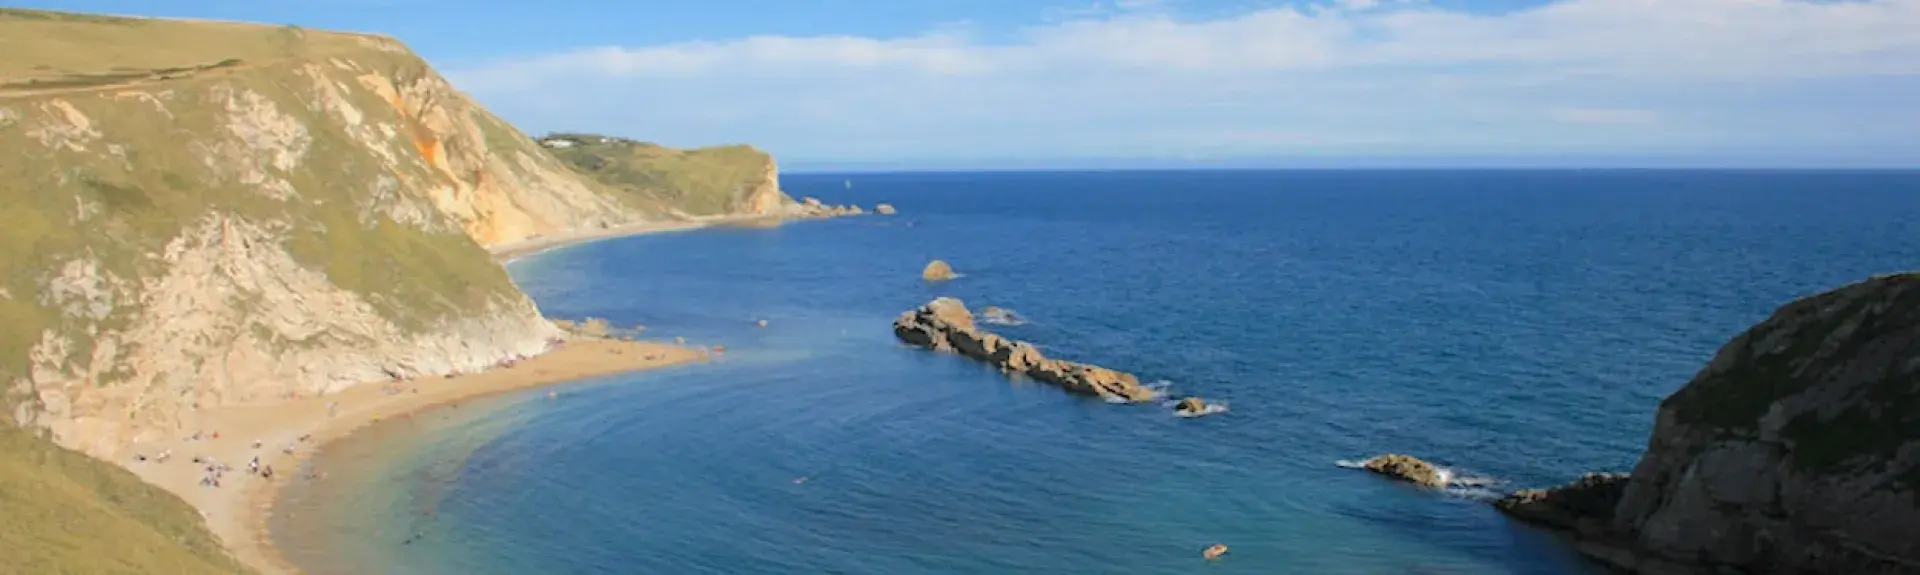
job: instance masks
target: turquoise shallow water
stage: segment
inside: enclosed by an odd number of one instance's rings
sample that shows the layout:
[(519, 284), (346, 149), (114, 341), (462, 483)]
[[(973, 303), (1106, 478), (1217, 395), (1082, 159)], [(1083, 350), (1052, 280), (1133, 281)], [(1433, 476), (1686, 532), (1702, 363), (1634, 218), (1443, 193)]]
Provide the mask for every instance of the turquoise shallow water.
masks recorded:
[[(276, 532), (298, 563), (322, 573), (1593, 573), (1553, 538), (1504, 520), (1483, 502), (1492, 491), (1562, 482), (1586, 470), (1626, 470), (1642, 448), (1656, 402), (1687, 379), (1721, 343), (1789, 299), (1881, 272), (1915, 268), (1920, 176), (1911, 173), (1509, 172), (932, 173), (846, 176), (789, 176), (788, 189), (832, 201), (893, 202), (902, 215), (637, 237), (578, 246), (514, 263), (513, 274), (552, 317), (599, 316), (730, 349), (721, 362), (574, 384), (555, 400), (533, 392), (419, 416), (328, 450), (318, 462), (341, 472), (291, 490), (298, 519), (277, 519)], [(1109, 365), (1229, 404), (1228, 414), (1178, 420), (1161, 407), (1111, 405), (1009, 380), (975, 363), (896, 345), (888, 326), (894, 315), (939, 294), (1017, 310), (1032, 323), (995, 329), (1042, 345), (1051, 355)], [(1335, 465), (1386, 451), (1418, 454), (1495, 485), (1436, 492), (1404, 487)], [(936, 287), (918, 281), (919, 268), (931, 257), (947, 258), (965, 277)], [(1201, 562), (1199, 550), (1216, 541), (1233, 547), (1224, 561)]]

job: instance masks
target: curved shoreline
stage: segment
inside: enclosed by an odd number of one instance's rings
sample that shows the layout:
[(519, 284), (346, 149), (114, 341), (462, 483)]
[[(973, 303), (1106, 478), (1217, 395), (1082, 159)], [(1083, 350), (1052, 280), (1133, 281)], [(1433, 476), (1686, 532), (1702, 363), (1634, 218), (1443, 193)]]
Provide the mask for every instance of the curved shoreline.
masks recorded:
[[(398, 393), (388, 393), (389, 382), (366, 382), (331, 395), (291, 399), (268, 404), (231, 406), (208, 410), (201, 416), (209, 436), (201, 441), (151, 442), (137, 446), (138, 452), (151, 454), (171, 449), (174, 458), (167, 462), (150, 461), (123, 464), (147, 481), (173, 492), (200, 511), (207, 525), (236, 559), (263, 574), (300, 572), (278, 551), (268, 526), (281, 486), (290, 481), (304, 481), (296, 473), (315, 451), (378, 421), (477, 398), (579, 381), (589, 378), (692, 363), (711, 357), (703, 350), (660, 342), (575, 338), (557, 350), (522, 361), (515, 366), (446, 378), (424, 378), (400, 384)], [(204, 466), (190, 460), (203, 456), (233, 467), (219, 488), (200, 485)], [(255, 457), (278, 472), (271, 481), (247, 474), (247, 461)], [(337, 410), (329, 416), (329, 405), (337, 405)]]

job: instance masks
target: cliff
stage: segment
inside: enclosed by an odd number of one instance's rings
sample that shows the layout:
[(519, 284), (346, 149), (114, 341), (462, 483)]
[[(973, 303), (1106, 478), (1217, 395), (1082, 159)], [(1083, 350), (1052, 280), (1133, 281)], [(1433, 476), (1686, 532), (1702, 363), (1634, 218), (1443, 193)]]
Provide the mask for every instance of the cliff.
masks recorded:
[(481, 369), (513, 355), (540, 353), (558, 334), (482, 247), (531, 237), (671, 218), (674, 206), (644, 201), (587, 178), (461, 94), (398, 42), (384, 37), (231, 23), (154, 20), (9, 10), (0, 12), (0, 136), (0, 209), (8, 223), (0, 228), (0, 405), (15, 423), (46, 429), (61, 444), (104, 457), (134, 439), (190, 434), (200, 408), (326, 393), (364, 381)]
[(540, 144), (577, 170), (614, 189), (621, 191), (627, 199), (659, 210), (689, 216), (744, 215), (781, 215), (792, 211), (797, 203), (779, 188), (777, 166), (770, 154), (747, 145), (722, 146), (683, 150), (628, 139), (588, 134), (553, 134), (540, 138)]
[(1734, 569), (1751, 573), (1920, 573), (1920, 404), (1920, 274), (1902, 274), (1875, 278), (1791, 303), (1725, 345), (1687, 385), (1661, 402), (1647, 449), (1629, 476), (1593, 475), (1557, 490), (1522, 492), (1499, 503), (1518, 518), (1574, 531), (1591, 553), (1617, 565), (1639, 571)]

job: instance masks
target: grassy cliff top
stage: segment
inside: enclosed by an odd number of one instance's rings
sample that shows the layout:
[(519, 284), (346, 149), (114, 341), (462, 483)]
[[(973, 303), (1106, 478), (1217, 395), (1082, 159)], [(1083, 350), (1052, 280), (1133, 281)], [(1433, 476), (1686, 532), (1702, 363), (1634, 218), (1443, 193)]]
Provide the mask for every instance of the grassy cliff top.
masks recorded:
[(308, 31), (297, 27), (225, 22), (139, 18), (0, 8), (0, 52), (8, 55), (0, 61), (0, 88), (78, 88), (165, 79), (202, 71), (245, 66), (379, 44), (399, 45), (388, 38), (370, 35)]
[(170, 493), (145, 483), (129, 471), (57, 446), (10, 425), (0, 425), (0, 509), (4, 509), (5, 521), (0, 521), (0, 571), (37, 573), (141, 574), (148, 573), (190, 574), (243, 573), (247, 571), (227, 556), (190, 506)]
[(746, 196), (764, 182), (774, 167), (773, 159), (768, 153), (748, 145), (733, 145), (686, 149), (679, 149), (623, 138), (577, 133), (554, 133), (538, 139), (543, 146), (576, 169), (607, 185), (638, 198), (643, 205), (698, 215), (716, 215), (738, 211)]

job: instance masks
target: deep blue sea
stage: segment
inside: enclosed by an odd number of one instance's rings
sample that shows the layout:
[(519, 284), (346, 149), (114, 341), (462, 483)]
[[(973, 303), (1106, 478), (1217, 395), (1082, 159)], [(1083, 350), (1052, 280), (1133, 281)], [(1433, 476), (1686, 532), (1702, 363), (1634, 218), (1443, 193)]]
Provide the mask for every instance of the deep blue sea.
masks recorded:
[[(572, 247), (515, 262), (509, 269), (549, 316), (646, 324), (646, 336), (728, 347), (717, 362), (567, 385), (556, 400), (534, 391), (444, 410), (334, 445), (317, 460), (337, 473), (291, 490), (295, 518), (276, 518), (276, 535), (296, 562), (318, 573), (578, 574), (1253, 573), (1398, 574), (1595, 573), (1553, 537), (1503, 519), (1485, 501), (1495, 491), (1565, 482), (1588, 470), (1629, 470), (1644, 445), (1656, 404), (1702, 367), (1719, 345), (1787, 301), (1879, 273), (1920, 268), (1920, 173), (1617, 171), (1222, 171), (1216, 172), (954, 173), (787, 176), (788, 192), (835, 202), (893, 202), (901, 214), (626, 238)], [(1227, 413), (1185, 420), (1156, 405), (1114, 405), (1007, 378), (977, 363), (896, 344), (889, 323), (899, 313), (940, 295), (1017, 310), (1029, 324), (993, 328), (1065, 358), (1120, 368), (1229, 405)], [(1416, 454), (1496, 485), (1435, 491), (1404, 486), (1335, 464), (1386, 452)], [(930, 258), (947, 259), (964, 277), (932, 286), (917, 277)], [(1199, 558), (1213, 542), (1232, 547), (1218, 562)]]

